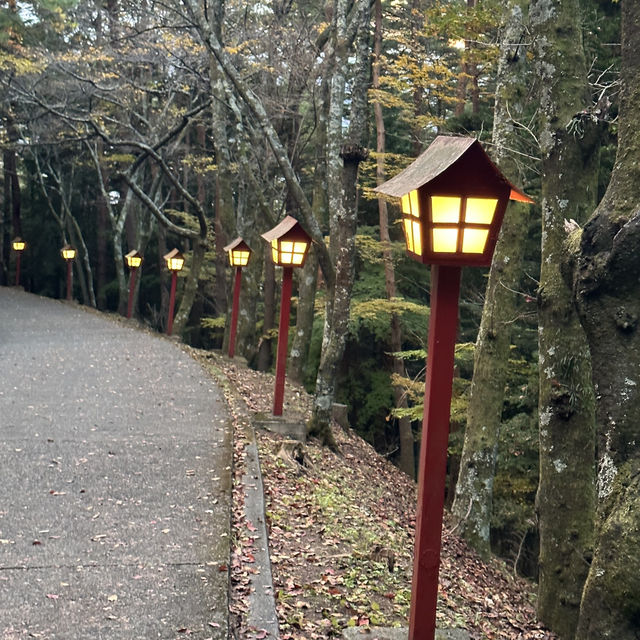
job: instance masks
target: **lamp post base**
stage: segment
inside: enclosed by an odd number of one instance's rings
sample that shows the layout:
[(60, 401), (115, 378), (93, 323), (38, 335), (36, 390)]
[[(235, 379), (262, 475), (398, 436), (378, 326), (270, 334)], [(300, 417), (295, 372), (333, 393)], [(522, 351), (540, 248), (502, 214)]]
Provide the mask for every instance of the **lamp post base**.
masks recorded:
[[(342, 640), (408, 640), (408, 628), (369, 628), (365, 630), (361, 628), (354, 627), (343, 630)], [(464, 629), (436, 629), (435, 634), (435, 640), (469, 640), (469, 633)]]

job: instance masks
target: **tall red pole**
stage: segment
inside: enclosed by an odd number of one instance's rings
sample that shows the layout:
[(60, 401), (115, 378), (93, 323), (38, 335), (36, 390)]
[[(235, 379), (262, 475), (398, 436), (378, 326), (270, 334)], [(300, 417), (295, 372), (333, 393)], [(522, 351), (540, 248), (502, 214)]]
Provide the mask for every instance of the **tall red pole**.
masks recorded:
[(228, 354), (229, 358), (233, 358), (235, 353), (235, 343), (236, 339), (238, 315), (241, 284), (242, 272), (242, 267), (236, 267), (234, 283), (233, 299), (229, 343), (229, 347)]
[(173, 323), (174, 310), (176, 290), (177, 282), (177, 271), (173, 270), (172, 273), (170, 296), (168, 317), (167, 330), (167, 335), (172, 335)]
[(273, 416), (281, 416), (283, 411), (283, 406), (287, 352), (288, 342), (290, 307), (290, 303), (292, 288), (292, 283), (293, 267), (284, 267), (283, 272), (280, 313), (277, 352), (275, 390), (274, 393)]
[(127, 314), (126, 316), (129, 320), (132, 316), (133, 301), (135, 286), (137, 268), (131, 268), (130, 273), (130, 278), (128, 299), (127, 310)]
[(15, 282), (15, 286), (19, 286), (20, 280), (21, 258), (21, 251), (17, 251), (19, 252), (16, 252), (16, 267)]
[(458, 304), (461, 268), (432, 265), (431, 300), (423, 419), (418, 484), (418, 495), (409, 636), (409, 640), (435, 640), (436, 612), (447, 455), (454, 360), (455, 343), (458, 321)]
[(67, 301), (72, 301), (72, 264), (73, 260), (69, 259), (67, 262)]

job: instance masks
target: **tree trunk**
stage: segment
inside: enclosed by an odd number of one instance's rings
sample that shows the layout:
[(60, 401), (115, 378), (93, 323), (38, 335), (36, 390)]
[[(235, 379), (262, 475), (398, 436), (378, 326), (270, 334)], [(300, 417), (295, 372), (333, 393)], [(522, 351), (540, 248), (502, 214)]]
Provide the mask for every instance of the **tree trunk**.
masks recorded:
[[(476, 343), (473, 375), (463, 447), (452, 513), (461, 534), (483, 557), (490, 555), (490, 527), (494, 478), (510, 346), (512, 321), (517, 314), (515, 292), (520, 284), (522, 260), (529, 219), (529, 206), (511, 203), (504, 220), (490, 270), (480, 328)], [(508, 150), (518, 148), (516, 125), (512, 116), (522, 113), (526, 97), (525, 54), (516, 55), (524, 31), (523, 14), (527, 1), (513, 0), (505, 8), (505, 23), (499, 61), (493, 131), (494, 159), (508, 176), (517, 175), (517, 166)]]
[(368, 41), (369, 1), (360, 1), (357, 8), (359, 19), (355, 66), (355, 78), (352, 94), (350, 125), (347, 142), (343, 144), (342, 129), (345, 83), (345, 70), (347, 61), (346, 22), (347, 2), (338, 0), (335, 11), (335, 58), (331, 84), (331, 95), (327, 135), (327, 178), (329, 194), (331, 253), (335, 267), (335, 281), (328, 286), (321, 359), (316, 381), (313, 414), (308, 427), (309, 435), (318, 437), (323, 444), (335, 448), (335, 441), (331, 432), (331, 414), (335, 393), (335, 384), (339, 364), (343, 356), (347, 334), (355, 263), (355, 238), (357, 222), (357, 179), (359, 163), (367, 156), (362, 146), (366, 127), (366, 85), (368, 81), (370, 46)]
[(594, 557), (584, 589), (576, 640), (600, 640), (607, 637), (622, 640), (637, 640), (640, 624), (640, 449), (638, 440), (640, 417), (640, 333), (637, 328), (640, 315), (640, 191), (640, 113), (637, 108), (640, 97), (640, 4), (626, 0), (622, 5), (621, 99), (619, 117), (617, 157), (607, 192), (583, 231), (575, 269), (574, 292), (591, 351), (593, 378), (597, 392), (597, 436), (598, 458), (596, 539)]
[[(296, 324), (289, 362), (288, 375), (295, 381), (302, 382), (305, 374), (305, 368), (307, 364), (315, 314), (315, 297), (317, 288), (318, 270), (319, 263), (316, 249), (313, 246), (302, 270), (299, 284), (298, 307), (296, 317)], [(328, 84), (325, 77), (322, 83), (321, 93), (322, 97), (318, 110), (318, 119), (316, 141), (316, 170), (314, 174), (314, 186), (312, 202), (312, 208), (315, 217), (319, 220), (327, 221), (328, 214), (326, 165), (324, 157), (326, 147), (327, 125), (327, 110), (329, 102), (328, 91)]]
[(260, 371), (267, 371), (271, 367), (272, 359), (272, 348), (273, 338), (272, 331), (275, 326), (275, 268), (269, 252), (265, 250), (264, 255), (264, 302), (263, 329), (259, 344), (257, 368)]
[[(389, 300), (396, 298), (395, 274), (390, 241), (388, 208), (386, 200), (379, 198), (378, 203), (380, 232), (383, 254), (386, 293)], [(410, 419), (406, 416), (398, 419), (398, 430), (400, 454), (398, 467), (412, 478), (415, 478), (415, 456), (414, 449), (415, 443)], [(384, 155), (386, 148), (385, 129), (381, 104), (378, 100), (373, 102), (377, 143), (376, 178), (378, 186), (386, 181), (385, 160)], [(372, 77), (372, 88), (377, 91), (380, 87), (380, 57), (382, 49), (382, 11), (381, 0), (376, 0), (374, 7), (375, 13), (374, 57)], [(397, 314), (393, 313), (391, 317), (391, 332), (390, 349), (393, 354), (402, 350), (402, 331)], [(393, 386), (394, 400), (396, 407), (407, 408), (408, 404), (405, 393), (401, 387)], [(399, 357), (390, 356), (391, 370), (402, 377), (406, 375), (403, 362)]]
[(200, 272), (203, 264), (206, 248), (206, 238), (200, 238), (193, 241), (192, 261), (189, 267), (189, 271), (185, 283), (182, 296), (179, 307), (175, 315), (173, 329), (174, 335), (182, 335), (188, 322), (197, 292)]
[(292, 345), (288, 363), (287, 375), (291, 380), (299, 383), (303, 383), (308, 358), (315, 313), (315, 298), (317, 285), (318, 263), (316, 251), (312, 245), (304, 266), (300, 272), (298, 287), (298, 301), (296, 315), (296, 323)]
[(530, 15), (537, 43), (536, 62), (540, 86), (540, 138), (542, 157), (542, 236), (540, 284), (538, 298), (540, 461), (540, 478), (536, 503), (539, 521), (540, 542), (538, 615), (542, 621), (563, 638), (572, 638), (576, 627), (582, 591), (593, 546), (593, 523), (595, 504), (595, 412), (589, 348), (572, 301), (571, 291), (561, 272), (566, 234), (563, 220), (572, 218), (581, 222), (595, 207), (599, 150), (599, 130), (589, 123), (581, 136), (571, 129), (572, 118), (591, 105), (581, 33), (581, 14), (579, 0), (533, 0)]

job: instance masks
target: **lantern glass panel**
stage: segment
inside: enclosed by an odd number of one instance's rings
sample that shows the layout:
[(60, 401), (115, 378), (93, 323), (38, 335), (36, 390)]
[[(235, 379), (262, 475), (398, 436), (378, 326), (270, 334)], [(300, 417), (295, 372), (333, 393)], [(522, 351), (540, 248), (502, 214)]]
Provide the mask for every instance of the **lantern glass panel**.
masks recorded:
[(418, 198), (418, 190), (414, 190), (409, 193), (402, 196), (401, 203), (402, 211), (405, 215), (409, 215), (418, 218), (420, 213)]
[(484, 253), (489, 232), (488, 229), (467, 228), (463, 230), (462, 252), (465, 253), (479, 254)]
[(458, 223), (460, 220), (461, 197), (439, 196), (431, 196), (431, 219), (434, 224), (441, 223)]
[(229, 253), (229, 260), (231, 266), (240, 266), (242, 267), (247, 265), (249, 260), (250, 252), (241, 250), (231, 250)]
[(404, 218), (404, 229), (407, 247), (407, 250), (417, 255), (422, 255), (421, 226), (419, 221), (408, 218)]
[(133, 256), (127, 258), (127, 262), (129, 267), (132, 268), (139, 268), (143, 259), (139, 256)]
[(71, 260), (75, 258), (76, 253), (74, 249), (63, 249), (62, 252), (63, 258), (66, 260)]
[(178, 271), (182, 269), (184, 263), (184, 259), (178, 258), (172, 258), (167, 261), (169, 270), (174, 271)]
[(275, 263), (282, 265), (301, 265), (304, 260), (308, 245), (307, 242), (281, 241), (278, 249), (278, 241), (274, 240), (272, 243), (272, 256)]
[(469, 223), (482, 224), (490, 225), (493, 219), (496, 209), (498, 203), (498, 199), (488, 198), (467, 198), (466, 203), (465, 221)]
[(458, 228), (438, 228), (436, 227), (432, 229), (432, 248), (435, 253), (454, 253), (457, 251), (458, 239)]
[(25, 248), (25, 242), (21, 241), (14, 241), (12, 245), (15, 252), (16, 251), (23, 251)]

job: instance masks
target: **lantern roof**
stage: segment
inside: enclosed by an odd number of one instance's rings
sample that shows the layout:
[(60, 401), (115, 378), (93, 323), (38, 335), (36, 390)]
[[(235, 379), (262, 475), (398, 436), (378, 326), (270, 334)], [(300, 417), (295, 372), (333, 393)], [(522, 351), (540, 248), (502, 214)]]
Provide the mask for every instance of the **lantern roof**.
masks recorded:
[(128, 258), (142, 257), (138, 250), (136, 249), (134, 249), (130, 251), (123, 257)]
[(247, 244), (241, 237), (238, 237), (222, 249), (227, 252), (234, 250), (238, 250), (251, 251), (250, 247)]
[(176, 258), (183, 259), (183, 256), (181, 252), (176, 248), (174, 248), (162, 257), (166, 261)]
[(310, 236), (304, 229), (298, 220), (289, 215), (287, 215), (280, 223), (268, 231), (262, 234), (261, 237), (268, 242), (286, 237), (292, 238), (309, 241), (311, 240)]
[(376, 192), (395, 197), (401, 197), (412, 191), (432, 183), (443, 186), (455, 185), (459, 188), (489, 187), (493, 186), (499, 189), (510, 188), (510, 199), (533, 204), (532, 199), (508, 180), (491, 160), (476, 138), (441, 135), (437, 137), (426, 150), (407, 167), (395, 176), (375, 189)]

